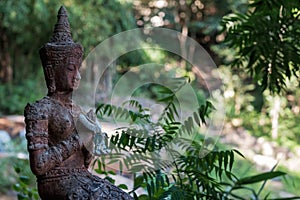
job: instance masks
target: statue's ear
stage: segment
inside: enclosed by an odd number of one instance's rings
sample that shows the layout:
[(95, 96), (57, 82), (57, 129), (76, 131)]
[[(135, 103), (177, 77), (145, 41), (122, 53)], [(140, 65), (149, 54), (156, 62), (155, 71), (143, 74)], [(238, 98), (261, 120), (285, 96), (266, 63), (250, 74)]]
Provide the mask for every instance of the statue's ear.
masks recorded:
[(53, 67), (51, 64), (47, 64), (44, 68), (45, 77), (48, 90), (48, 93), (54, 93), (56, 89), (54, 76)]

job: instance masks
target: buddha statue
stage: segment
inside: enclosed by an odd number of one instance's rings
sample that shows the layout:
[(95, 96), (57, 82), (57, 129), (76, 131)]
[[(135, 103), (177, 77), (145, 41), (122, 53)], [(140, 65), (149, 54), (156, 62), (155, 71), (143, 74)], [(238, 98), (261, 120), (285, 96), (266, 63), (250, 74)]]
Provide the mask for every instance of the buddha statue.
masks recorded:
[[(90, 163), (93, 157), (93, 134), (88, 135), (80, 138), (77, 124), (80, 122), (85, 128), (93, 133), (101, 133), (101, 128), (96, 118), (91, 112), (86, 113), (77, 105), (72, 100), (72, 92), (77, 89), (81, 78), (79, 70), (82, 62), (83, 50), (82, 46), (78, 43), (74, 43), (71, 36), (67, 13), (64, 7), (61, 7), (57, 16), (58, 20), (54, 28), (53, 37), (40, 50), (40, 54), (48, 92), (47, 96), (33, 103), (27, 105), (24, 112), (26, 127), (26, 138), (28, 142), (28, 147), (31, 171), (36, 175), (39, 195), (42, 200), (87, 199), (96, 200), (133, 199), (129, 194), (107, 181), (91, 173), (88, 169)], [(98, 153), (105, 152), (105, 149), (98, 149)]]

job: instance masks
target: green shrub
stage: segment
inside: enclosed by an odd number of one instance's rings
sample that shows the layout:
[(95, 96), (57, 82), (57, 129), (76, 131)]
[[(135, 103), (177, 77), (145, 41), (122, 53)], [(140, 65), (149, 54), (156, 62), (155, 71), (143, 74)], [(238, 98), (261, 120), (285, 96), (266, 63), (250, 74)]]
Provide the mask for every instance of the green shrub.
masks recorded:
[(26, 80), (25, 80), (21, 83), (16, 85), (12, 83), (11, 83), (0, 85), (0, 115), (17, 114), (23, 115), (23, 112), (24, 108), (28, 102), (32, 102), (36, 100), (41, 98), (45, 95), (46, 91), (46, 87), (43, 87), (44, 83), (42, 85), (40, 80), (28, 79)]
[[(272, 171), (251, 176), (243, 177), (238, 177), (233, 173), (232, 168), (235, 162), (235, 153), (243, 157), (243, 155), (236, 150), (222, 150), (215, 146), (199, 132), (199, 127), (206, 122), (206, 118), (214, 109), (211, 103), (207, 101), (203, 104), (196, 108), (194, 113), (186, 118), (182, 123), (179, 119), (178, 108), (175, 92), (187, 83), (183, 78), (176, 79), (180, 84), (176, 84), (177, 88), (173, 88), (174, 90), (163, 88), (159, 90), (165, 97), (159, 100), (166, 105), (157, 122), (152, 121), (147, 108), (144, 108), (137, 100), (131, 100), (124, 102), (124, 107), (119, 107), (109, 104), (100, 104), (97, 109), (97, 114), (102, 118), (106, 117), (115, 119), (126, 119), (130, 126), (117, 129), (116, 134), (110, 138), (110, 147), (112, 150), (112, 154), (98, 158), (96, 172), (106, 176), (106, 179), (111, 180), (110, 174), (106, 172), (106, 166), (113, 163), (118, 164), (121, 174), (125, 166), (134, 176), (134, 188), (129, 192), (137, 199), (246, 199), (258, 199), (262, 198), (262, 192), (268, 180), (285, 175), (283, 172), (271, 170)], [(173, 158), (168, 160), (162, 158), (163, 152), (167, 152)], [(139, 196), (136, 192), (138, 188), (142, 188), (148, 192)], [(252, 189), (252, 184), (262, 183), (257, 190)], [(250, 196), (244, 197), (245, 191), (250, 191)]]

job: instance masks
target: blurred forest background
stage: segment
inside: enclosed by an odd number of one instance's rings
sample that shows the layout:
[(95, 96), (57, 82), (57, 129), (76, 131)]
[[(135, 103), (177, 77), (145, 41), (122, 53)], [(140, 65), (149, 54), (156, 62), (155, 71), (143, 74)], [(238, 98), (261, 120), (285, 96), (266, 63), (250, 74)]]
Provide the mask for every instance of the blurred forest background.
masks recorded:
[[(284, 180), (274, 180), (265, 188), (275, 197), (286, 197), (300, 194), (300, 96), (299, 83), (300, 49), (300, 3), (296, 0), (252, 0), (97, 0), (21, 0), (0, 0), (0, 118), (5, 119), (9, 116), (22, 115), (25, 105), (43, 97), (47, 93), (38, 50), (51, 37), (56, 18), (57, 11), (62, 4), (67, 8), (74, 41), (81, 43), (85, 50), (85, 56), (102, 41), (118, 33), (135, 28), (160, 27), (177, 31), (192, 38), (202, 45), (216, 64), (222, 80), (222, 91), (219, 95), (224, 99), (226, 111), (226, 119), (222, 135), (219, 142), (225, 145), (231, 145), (245, 155), (246, 159), (236, 159), (234, 173), (244, 177), (257, 172), (270, 170), (278, 163), (277, 168), (287, 173)], [(175, 72), (191, 78), (196, 88), (201, 86), (201, 79), (193, 67), (185, 63), (178, 56), (160, 51), (155, 52), (135, 51), (121, 57), (116, 64), (118, 70), (106, 76), (112, 76), (108, 80), (114, 81), (131, 68), (146, 63), (166, 60)], [(27, 161), (18, 158), (17, 153), (26, 153), (26, 143), (23, 137), (10, 136), (10, 140), (0, 139), (0, 151), (8, 156), (0, 156), (0, 192), (5, 195), (20, 178), (17, 174), (21, 169), (31, 178), (29, 170), (22, 167), (28, 165)], [(147, 96), (157, 96), (155, 89), (137, 91)], [(205, 99), (205, 91), (199, 98)], [(112, 90), (109, 83), (106, 91)], [(20, 190), (20, 185), (13, 190)]]

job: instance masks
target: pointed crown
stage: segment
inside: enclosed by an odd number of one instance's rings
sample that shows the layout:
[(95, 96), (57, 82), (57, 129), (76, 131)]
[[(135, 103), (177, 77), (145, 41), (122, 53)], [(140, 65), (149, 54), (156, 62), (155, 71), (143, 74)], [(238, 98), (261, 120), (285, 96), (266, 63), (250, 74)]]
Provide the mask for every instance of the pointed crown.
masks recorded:
[(42, 63), (44, 68), (48, 66), (54, 67), (63, 65), (66, 58), (73, 58), (77, 60), (77, 61), (81, 63), (83, 52), (83, 47), (78, 43), (74, 43), (71, 36), (70, 26), (69, 24), (67, 12), (64, 6), (61, 6), (58, 12), (57, 18), (57, 22), (55, 25), (52, 37), (49, 42), (43, 45), (39, 52)]

